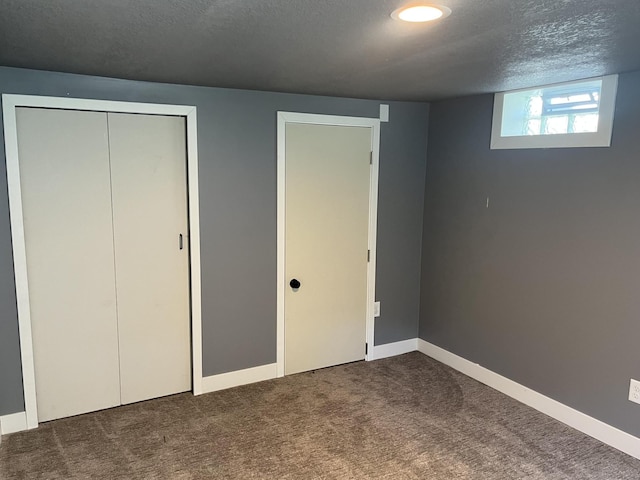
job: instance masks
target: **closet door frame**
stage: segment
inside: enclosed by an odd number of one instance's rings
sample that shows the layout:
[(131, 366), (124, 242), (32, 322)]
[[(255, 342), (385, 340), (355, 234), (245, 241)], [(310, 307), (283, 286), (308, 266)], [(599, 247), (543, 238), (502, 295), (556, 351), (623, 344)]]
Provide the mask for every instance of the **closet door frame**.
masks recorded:
[(139, 103), (39, 96), (3, 94), (2, 99), (9, 205), (18, 318), (26, 428), (30, 429), (38, 427), (38, 419), (28, 279), (27, 270), (18, 144), (16, 109), (20, 107), (48, 108), (70, 110), (174, 116), (185, 117), (186, 123), (189, 241), (190, 255), (190, 297), (192, 364), (192, 388), (195, 395), (202, 394), (202, 353), (200, 240), (197, 134), (197, 110), (195, 106)]

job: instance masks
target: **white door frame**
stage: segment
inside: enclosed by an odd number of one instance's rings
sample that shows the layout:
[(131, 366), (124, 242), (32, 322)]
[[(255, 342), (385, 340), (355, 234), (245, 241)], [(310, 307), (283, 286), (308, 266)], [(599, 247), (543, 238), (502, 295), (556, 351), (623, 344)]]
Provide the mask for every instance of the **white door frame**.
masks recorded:
[(365, 357), (367, 361), (373, 359), (374, 335), (374, 314), (376, 263), (377, 231), (378, 189), (380, 136), (380, 120), (372, 118), (322, 115), (288, 112), (277, 112), (277, 119), (277, 301), (277, 377), (284, 377), (285, 368), (285, 291), (286, 287), (285, 270), (285, 187), (286, 177), (285, 172), (286, 158), (286, 123), (360, 127), (371, 127), (371, 142), (372, 158), (369, 199), (368, 246), (370, 253), (370, 260), (367, 266), (366, 341), (368, 348)]
[(24, 398), (27, 428), (36, 428), (38, 424), (34, 363), (24, 229), (20, 176), (16, 111), (18, 107), (52, 108), (71, 110), (177, 116), (186, 117), (189, 222), (191, 299), (191, 325), (193, 392), (197, 395), (202, 393), (202, 354), (200, 242), (197, 137), (197, 112), (195, 106), (153, 104), (23, 95), (2, 94), (2, 99), (8, 191), (19, 330)]

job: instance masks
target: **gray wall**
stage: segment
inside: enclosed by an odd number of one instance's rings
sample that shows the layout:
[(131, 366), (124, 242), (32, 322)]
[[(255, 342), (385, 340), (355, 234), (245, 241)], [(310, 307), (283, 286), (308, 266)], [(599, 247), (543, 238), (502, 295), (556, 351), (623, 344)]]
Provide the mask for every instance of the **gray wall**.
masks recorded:
[[(278, 110), (341, 115), (378, 117), (379, 101), (307, 96), (148, 83), (0, 67), (0, 92), (112, 100), (196, 105), (198, 109), (203, 315), (203, 372), (205, 376), (276, 362), (276, 114)], [(381, 127), (381, 165), (379, 209), (377, 298), (382, 301), (383, 316), (376, 323), (376, 345), (417, 336), (419, 308), (419, 268), (426, 148), (427, 103), (391, 103), (391, 122)], [(4, 156), (0, 157), (0, 323), (0, 415), (23, 410), (15, 292), (13, 277)]]
[(640, 185), (640, 72), (621, 74), (611, 148), (490, 151), (489, 147), (493, 96), (483, 95), (431, 104), (423, 238), (420, 337), (629, 433), (640, 437), (640, 406), (627, 401), (629, 378), (640, 378)]
[(376, 284), (377, 300), (381, 301), (381, 315), (375, 322), (375, 344), (379, 345), (418, 337), (418, 321), (420, 296), (420, 256), (422, 248), (422, 225), (427, 147), (427, 124), (429, 115), (428, 106), (419, 109), (413, 104), (392, 104), (390, 122), (382, 124), (377, 247), (378, 251)]

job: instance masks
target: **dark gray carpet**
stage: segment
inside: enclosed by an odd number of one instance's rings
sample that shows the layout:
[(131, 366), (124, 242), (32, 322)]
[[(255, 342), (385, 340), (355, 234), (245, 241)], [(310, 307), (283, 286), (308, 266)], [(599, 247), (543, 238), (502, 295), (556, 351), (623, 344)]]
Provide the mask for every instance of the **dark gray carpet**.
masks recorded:
[(5, 436), (0, 447), (0, 477), (4, 479), (270, 479), (522, 479), (623, 480), (640, 478), (640, 461), (619, 452), (458, 373), (418, 352), (369, 363), (361, 362), (274, 380), (197, 397), (184, 394), (43, 424), (37, 430)]

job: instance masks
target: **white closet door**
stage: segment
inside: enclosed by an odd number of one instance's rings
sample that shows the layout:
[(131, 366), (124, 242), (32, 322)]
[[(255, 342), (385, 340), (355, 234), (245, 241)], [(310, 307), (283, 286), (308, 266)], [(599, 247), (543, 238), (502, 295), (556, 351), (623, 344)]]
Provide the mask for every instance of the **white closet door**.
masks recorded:
[[(186, 157), (186, 127), (184, 117), (174, 117), (108, 113), (113, 196), (114, 232), (121, 382), (121, 402), (125, 404), (190, 390), (190, 334)], [(180, 234), (184, 238), (180, 250)]]
[[(285, 373), (290, 374), (365, 359), (367, 285), (367, 268), (371, 134), (370, 128), (289, 123), (286, 127), (286, 177), (285, 270), (286, 274), (285, 307)], [(291, 288), (293, 280), (300, 282), (300, 288)]]
[(113, 255), (112, 220), (106, 113), (24, 108), (18, 108), (17, 115), (19, 156), (34, 355), (37, 403), (39, 422), (111, 407), (120, 404), (115, 282)]

